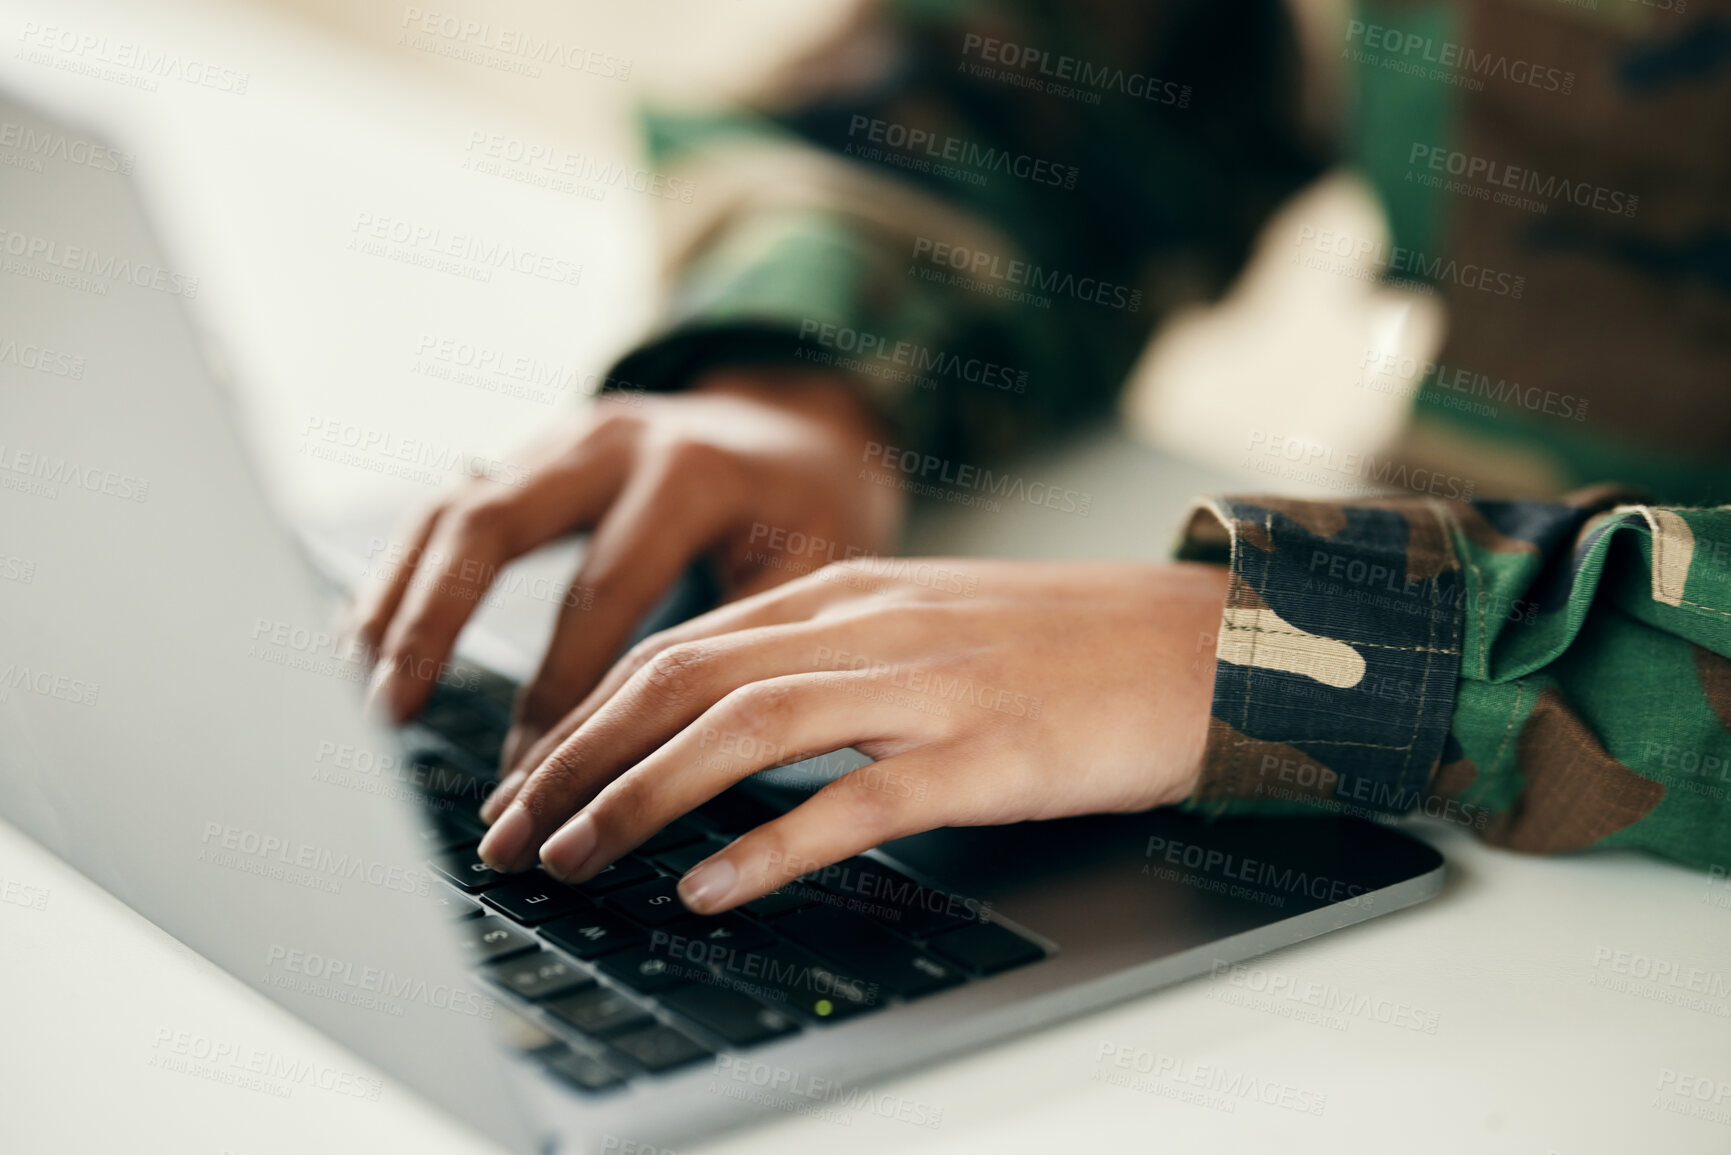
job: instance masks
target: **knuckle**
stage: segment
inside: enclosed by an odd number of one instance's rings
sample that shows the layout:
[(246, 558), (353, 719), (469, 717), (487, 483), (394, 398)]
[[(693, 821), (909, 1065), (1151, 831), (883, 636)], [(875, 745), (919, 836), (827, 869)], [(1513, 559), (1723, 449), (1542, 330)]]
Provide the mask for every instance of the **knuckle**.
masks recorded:
[(709, 646), (688, 642), (672, 645), (656, 653), (646, 664), (643, 675), (648, 685), (665, 694), (678, 696), (690, 692), (701, 680), (713, 660), (714, 652)]
[(672, 441), (662, 449), (663, 460), (669, 473), (676, 477), (712, 477), (731, 472), (735, 460), (731, 451), (709, 441), (686, 437), (682, 437)]
[(782, 732), (795, 711), (794, 692), (790, 686), (777, 681), (753, 683), (734, 689), (718, 705), (718, 713), (726, 728), (744, 737), (756, 738)]
[(510, 499), (498, 494), (488, 493), (466, 498), (453, 504), (441, 522), (441, 528), (451, 538), (466, 547), (503, 540), (512, 510)]
[(577, 783), (578, 774), (575, 760), (562, 747), (530, 776), (515, 800), (536, 817), (558, 810), (563, 800), (571, 795)]
[(902, 830), (906, 813), (905, 801), (895, 793), (874, 788), (868, 779), (855, 772), (846, 775), (827, 785), (822, 792), (839, 805), (850, 829), (863, 832), (866, 836), (880, 841)]

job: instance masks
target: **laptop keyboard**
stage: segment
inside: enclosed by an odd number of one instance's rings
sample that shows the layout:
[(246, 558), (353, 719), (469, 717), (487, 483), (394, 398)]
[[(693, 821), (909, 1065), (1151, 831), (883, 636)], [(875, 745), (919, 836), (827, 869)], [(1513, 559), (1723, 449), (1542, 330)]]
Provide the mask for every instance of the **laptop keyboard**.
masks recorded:
[(432, 868), (447, 884), (439, 893), (468, 959), (503, 999), (516, 1044), (581, 1093), (602, 1093), (684, 1067), (724, 1050), (741, 1050), (924, 997), (1043, 959), (1045, 948), (993, 919), (982, 903), (922, 883), (874, 856), (855, 856), (718, 917), (696, 917), (677, 899), (676, 882), (689, 868), (781, 811), (745, 787), (734, 787), (663, 829), (580, 887), (564, 885), (538, 869), (517, 875), (499, 875), (480, 862), (475, 850), (485, 829), (475, 812), (496, 768), (515, 687), (497, 675), (464, 664), (437, 691), (407, 736), (429, 790), (422, 834)]

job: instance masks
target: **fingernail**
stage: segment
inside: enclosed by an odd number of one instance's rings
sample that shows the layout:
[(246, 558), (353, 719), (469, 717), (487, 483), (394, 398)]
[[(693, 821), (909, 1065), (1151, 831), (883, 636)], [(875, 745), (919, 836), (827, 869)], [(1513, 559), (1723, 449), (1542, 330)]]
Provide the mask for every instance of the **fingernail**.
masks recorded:
[(526, 807), (520, 804), (512, 804), (492, 825), (478, 847), (479, 856), (485, 864), (497, 871), (513, 871), (525, 851), (533, 831), (533, 821)]
[(698, 913), (708, 913), (721, 907), (734, 888), (738, 875), (733, 863), (725, 858), (717, 858), (701, 864), (683, 877), (678, 886), (679, 896), (686, 907)]
[(517, 770), (507, 775), (490, 793), (481, 806), (479, 813), (485, 823), (491, 824), (496, 820), (500, 812), (511, 798), (515, 789), (527, 774), (527, 770)]
[(594, 853), (598, 840), (596, 825), (587, 812), (581, 812), (557, 831), (541, 848), (541, 861), (550, 873), (563, 880), (574, 880), (581, 872), (586, 862)]

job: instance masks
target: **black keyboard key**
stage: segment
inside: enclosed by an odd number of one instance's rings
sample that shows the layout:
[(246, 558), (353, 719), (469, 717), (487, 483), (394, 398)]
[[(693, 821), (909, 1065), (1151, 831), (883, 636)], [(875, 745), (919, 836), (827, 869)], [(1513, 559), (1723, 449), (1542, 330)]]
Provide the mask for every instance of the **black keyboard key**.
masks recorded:
[(459, 810), (422, 810), (418, 832), (421, 844), (427, 852), (443, 852), (478, 843), (485, 831), (484, 825), (479, 819)]
[(479, 893), (504, 881), (505, 876), (494, 871), (479, 860), (475, 847), (471, 846), (452, 851), (430, 860), (429, 865), (439, 874), (464, 891), (470, 893)]
[(635, 852), (647, 858), (697, 841), (704, 836), (702, 829), (686, 819), (679, 818), (643, 842)]
[(508, 877), (505, 881), (483, 893), (482, 901), (522, 923), (533, 925), (593, 908), (593, 903), (577, 891), (556, 881), (537, 868), (525, 873)]
[(725, 847), (726, 843), (718, 840), (706, 838), (699, 841), (652, 856), (655, 864), (677, 876), (682, 876), (698, 864)]
[(539, 949), (538, 941), (530, 934), (502, 918), (489, 917), (469, 920), (458, 924), (456, 930), (460, 944), (474, 963), (497, 962), (515, 955)]
[(524, 998), (533, 1001), (541, 1001), (569, 994), (595, 985), (595, 980), (575, 964), (550, 952), (542, 951), (492, 965), (487, 971), (494, 979)]
[(995, 973), (1037, 961), (1044, 957), (1044, 952), (1040, 947), (997, 923), (979, 922), (936, 936), (926, 945), (975, 974), (983, 975)]
[(727, 950), (753, 951), (776, 942), (775, 936), (764, 928), (732, 913), (720, 915), (692, 917), (673, 922), (651, 933), (651, 944), (676, 957), (689, 957), (695, 960), (719, 957), (719, 952)]
[(790, 1009), (820, 1021), (838, 1021), (883, 1005), (882, 994), (876, 986), (842, 974), (831, 964), (806, 951), (785, 943), (778, 943), (759, 951), (741, 952), (718, 962), (714, 969), (720, 986), (769, 991), (777, 1008)]
[(962, 973), (948, 963), (929, 958), (918, 949), (862, 915), (823, 905), (814, 905), (777, 921), (775, 931), (839, 965), (848, 973), (901, 997), (917, 997), (964, 981)]
[(580, 887), (585, 891), (598, 894), (638, 883), (656, 876), (656, 870), (646, 862), (634, 857), (628, 856), (608, 865)]
[(606, 894), (602, 899), (606, 904), (637, 922), (649, 926), (659, 926), (691, 916), (692, 912), (677, 897), (677, 880), (669, 877), (659, 877), (651, 881)]
[(647, 939), (647, 933), (615, 915), (596, 910), (591, 910), (552, 921), (540, 927), (540, 933), (548, 941), (582, 959), (593, 959), (615, 951), (638, 945)]
[(592, 989), (547, 1003), (546, 1010), (587, 1036), (598, 1038), (648, 1025), (653, 1022), (652, 1016), (624, 994), (606, 987), (597, 986)]
[(443, 733), (444, 737), (460, 750), (474, 758), (479, 763), (490, 766), (497, 765), (502, 755), (506, 729), (502, 726), (484, 725), (461, 733)]
[(430, 888), (429, 897), (441, 914), (453, 921), (459, 921), (478, 917), (484, 913), (484, 908), (473, 898), (441, 881)]
[(659, 1001), (664, 1005), (724, 1039), (730, 1045), (740, 1047), (750, 1046), (797, 1031), (799, 1027), (786, 1013), (770, 1008), (739, 992), (709, 983), (695, 983), (664, 992)]
[(638, 992), (647, 994), (665, 990), (688, 981), (687, 970), (697, 970), (671, 958), (665, 950), (657, 952), (652, 946), (644, 945), (610, 954), (600, 959), (598, 964), (602, 970)]
[(614, 1048), (651, 1073), (659, 1073), (703, 1058), (713, 1054), (708, 1048), (671, 1027), (659, 1024), (614, 1038), (610, 1043)]
[(810, 888), (805, 883), (797, 881), (743, 905), (743, 909), (760, 918), (773, 919), (811, 904), (814, 900)]
[(546, 1066), (568, 1083), (585, 1092), (594, 1092), (615, 1086), (623, 1082), (623, 1077), (608, 1064), (600, 1059), (569, 1049), (563, 1049), (556, 1053), (542, 1057)]
[(441, 809), (433, 812), (458, 815), (460, 820), (471, 821), (477, 829), (485, 829), (477, 813), (480, 805), (496, 784), (496, 780), (470, 763), (460, 763), (441, 751), (418, 751), (413, 754), (413, 775), (410, 784), (438, 798)]
[(783, 812), (755, 795), (737, 789), (729, 789), (702, 804), (693, 812), (693, 816), (715, 831), (724, 834), (742, 834), (780, 816)]

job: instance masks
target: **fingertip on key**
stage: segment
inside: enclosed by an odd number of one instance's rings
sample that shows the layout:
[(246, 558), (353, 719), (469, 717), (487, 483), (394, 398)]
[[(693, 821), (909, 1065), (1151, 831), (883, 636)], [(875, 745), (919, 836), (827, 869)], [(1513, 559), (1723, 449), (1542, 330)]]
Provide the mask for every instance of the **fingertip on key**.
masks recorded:
[(540, 856), (543, 866), (555, 877), (565, 881), (577, 881), (589, 859), (593, 856), (598, 842), (598, 832), (594, 821), (586, 811), (580, 813), (562, 827), (543, 845)]
[(533, 830), (533, 821), (528, 809), (519, 803), (512, 803), (493, 823), (477, 848), (478, 855), (485, 864), (496, 871), (505, 872), (515, 871), (528, 846)]

